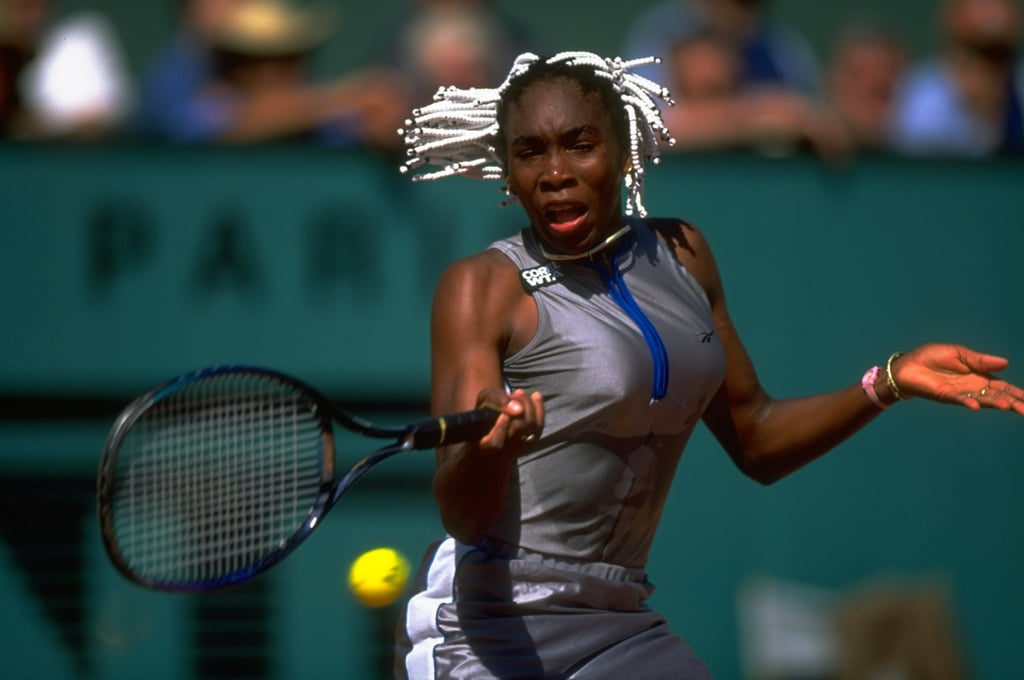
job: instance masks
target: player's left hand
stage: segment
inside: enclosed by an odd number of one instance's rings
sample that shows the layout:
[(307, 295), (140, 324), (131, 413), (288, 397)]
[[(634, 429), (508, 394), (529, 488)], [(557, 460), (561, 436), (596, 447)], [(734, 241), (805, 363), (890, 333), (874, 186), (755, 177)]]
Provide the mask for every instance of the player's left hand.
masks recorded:
[(945, 403), (961, 405), (975, 411), (985, 408), (1014, 411), (1024, 416), (1024, 389), (998, 378), (993, 374), (1006, 368), (1010, 364), (1006, 358), (978, 352), (961, 345), (936, 343), (923, 345), (897, 358), (892, 365), (892, 374), (900, 393), (907, 397), (920, 397)]

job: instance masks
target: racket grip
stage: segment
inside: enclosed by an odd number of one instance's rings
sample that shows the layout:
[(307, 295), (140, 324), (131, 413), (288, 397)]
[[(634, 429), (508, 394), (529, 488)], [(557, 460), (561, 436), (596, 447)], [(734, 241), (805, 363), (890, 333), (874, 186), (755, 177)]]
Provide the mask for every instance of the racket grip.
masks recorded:
[(423, 420), (410, 428), (413, 447), (419, 449), (431, 448), (481, 438), (489, 432), (498, 418), (499, 412), (488, 408), (481, 408)]

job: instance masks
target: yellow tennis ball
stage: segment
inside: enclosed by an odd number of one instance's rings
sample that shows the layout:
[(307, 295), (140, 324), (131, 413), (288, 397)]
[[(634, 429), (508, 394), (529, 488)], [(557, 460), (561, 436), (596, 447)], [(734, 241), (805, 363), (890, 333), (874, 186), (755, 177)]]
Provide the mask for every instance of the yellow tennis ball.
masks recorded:
[(384, 547), (368, 551), (359, 556), (353, 563), (349, 571), (349, 587), (356, 598), (366, 606), (374, 608), (386, 606), (397, 600), (405, 588), (409, 575), (409, 564), (402, 554), (391, 548)]

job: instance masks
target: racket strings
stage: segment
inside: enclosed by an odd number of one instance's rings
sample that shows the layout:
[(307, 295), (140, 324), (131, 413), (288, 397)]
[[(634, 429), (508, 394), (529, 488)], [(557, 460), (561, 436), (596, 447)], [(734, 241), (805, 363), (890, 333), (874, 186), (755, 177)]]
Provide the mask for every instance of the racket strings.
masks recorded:
[(311, 400), (290, 386), (261, 375), (227, 375), (203, 379), (173, 393), (150, 409), (126, 434), (120, 451), (113, 507), (115, 535), (123, 556), (135, 572), (150, 580), (177, 583), (213, 581), (248, 569), (279, 549), (309, 517), (324, 484), (323, 431)]

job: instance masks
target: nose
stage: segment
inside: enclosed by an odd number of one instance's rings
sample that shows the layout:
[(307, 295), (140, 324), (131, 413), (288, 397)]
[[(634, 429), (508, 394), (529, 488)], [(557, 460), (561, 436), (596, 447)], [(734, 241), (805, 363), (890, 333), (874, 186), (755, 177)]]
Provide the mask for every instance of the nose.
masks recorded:
[(567, 187), (575, 185), (576, 181), (563, 156), (557, 149), (546, 154), (540, 181), (540, 187), (542, 191), (557, 191)]

